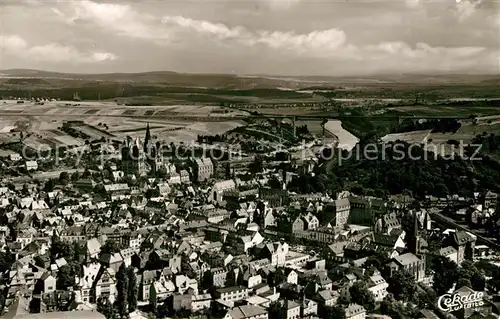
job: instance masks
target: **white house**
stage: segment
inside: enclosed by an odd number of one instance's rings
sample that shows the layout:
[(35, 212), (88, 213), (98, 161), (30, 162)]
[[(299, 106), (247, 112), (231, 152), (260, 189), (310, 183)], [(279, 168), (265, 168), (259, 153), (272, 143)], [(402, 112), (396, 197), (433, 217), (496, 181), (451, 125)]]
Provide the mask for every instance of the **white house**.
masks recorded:
[(383, 277), (378, 274), (370, 277), (368, 283), (369, 288), (368, 289), (373, 295), (376, 301), (380, 302), (387, 296), (387, 292), (388, 284)]
[(36, 161), (26, 161), (25, 163), (25, 167), (27, 171), (36, 171), (38, 169), (38, 165)]

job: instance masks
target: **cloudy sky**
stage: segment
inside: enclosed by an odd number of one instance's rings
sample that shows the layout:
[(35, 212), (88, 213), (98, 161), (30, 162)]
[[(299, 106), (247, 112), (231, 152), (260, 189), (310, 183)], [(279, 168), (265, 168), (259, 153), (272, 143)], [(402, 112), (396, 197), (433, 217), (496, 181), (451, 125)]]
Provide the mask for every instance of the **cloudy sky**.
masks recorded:
[(362, 75), (417, 72), (422, 73), (500, 73), (500, 2), (496, 0), (220, 0), (138, 0), (0, 0), (0, 69), (19, 68), (32, 68), (63, 72), (93, 73), (155, 71), (162, 70), (196, 73), (274, 74), (289, 75)]

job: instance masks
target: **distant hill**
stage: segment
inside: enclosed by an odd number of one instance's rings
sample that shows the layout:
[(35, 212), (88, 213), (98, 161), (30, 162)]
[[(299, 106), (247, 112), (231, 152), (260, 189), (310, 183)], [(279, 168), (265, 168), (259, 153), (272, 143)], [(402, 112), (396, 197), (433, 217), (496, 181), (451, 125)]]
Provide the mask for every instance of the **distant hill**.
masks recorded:
[(172, 86), (249, 89), (256, 88), (275, 88), (279, 87), (297, 89), (308, 87), (351, 85), (381, 86), (388, 85), (406, 85), (410, 84), (427, 86), (438, 85), (468, 85), (495, 84), (500, 82), (500, 75), (464, 75), (456, 74), (444, 75), (408, 74), (355, 77), (309, 76), (289, 76), (255, 75), (207, 74), (191, 74), (163, 71), (136, 73), (79, 74), (65, 73), (25, 69), (11, 69), (0, 71), (0, 78), (31, 78), (59, 80), (117, 82), (140, 83), (155, 83)]
[(96, 81), (109, 82), (140, 83), (153, 83), (174, 86), (199, 87), (216, 88), (236, 88), (240, 89), (263, 88), (286, 86), (289, 81), (281, 79), (252, 78), (238, 77), (237, 75), (215, 74), (188, 74), (165, 71), (134, 73), (118, 73), (96, 74), (83, 74), (61, 73), (36, 70), (14, 69), (0, 71), (0, 78), (33, 78), (59, 80), (87, 81), (92, 82)]

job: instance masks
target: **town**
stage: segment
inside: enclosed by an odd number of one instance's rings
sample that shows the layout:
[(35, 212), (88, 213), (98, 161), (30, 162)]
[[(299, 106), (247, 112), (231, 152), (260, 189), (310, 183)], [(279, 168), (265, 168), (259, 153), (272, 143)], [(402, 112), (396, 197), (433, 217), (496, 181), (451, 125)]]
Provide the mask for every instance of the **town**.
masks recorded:
[(0, 0), (0, 319), (500, 319), (500, 0), (147, 0)]
[[(148, 123), (143, 136), (129, 137), (119, 142), (104, 138), (88, 141), (82, 146), (41, 154), (20, 150), (18, 143), (8, 144), (2, 154), (3, 185), (0, 189), (1, 243), (2, 318), (54, 318), (201, 318), (256, 319), (338, 318), (353, 319), (378, 318), (499, 318), (500, 260), (499, 251), (500, 225), (497, 194), (492, 191), (471, 192), (468, 196), (449, 193), (444, 197), (427, 196), (417, 199), (406, 193), (384, 196), (361, 195), (355, 190), (306, 187), (325, 163), (316, 142), (310, 143), (312, 156), (295, 160), (287, 151), (294, 149), (293, 136), (280, 154), (258, 154), (259, 143), (246, 143), (242, 160), (231, 155), (229, 146), (237, 141), (226, 136), (200, 136), (194, 145), (165, 143), (154, 136)], [(283, 122), (274, 134), (290, 137), (291, 126)], [(64, 124), (63, 131), (75, 137), (72, 127), (85, 125), (74, 120)], [(439, 297), (448, 294), (461, 300), (454, 308)], [(45, 178), (35, 177), (43, 169)], [(238, 129), (239, 142), (245, 133)], [(309, 134), (303, 127), (302, 138)]]

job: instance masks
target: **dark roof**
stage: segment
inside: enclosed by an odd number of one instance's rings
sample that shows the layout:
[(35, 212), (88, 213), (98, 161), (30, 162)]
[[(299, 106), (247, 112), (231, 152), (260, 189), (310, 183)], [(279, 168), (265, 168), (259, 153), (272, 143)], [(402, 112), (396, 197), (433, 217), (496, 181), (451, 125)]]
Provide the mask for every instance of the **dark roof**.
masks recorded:
[(376, 234), (374, 233), (372, 237), (372, 242), (377, 244), (385, 246), (392, 247), (394, 246), (399, 237), (398, 236), (383, 234)]

